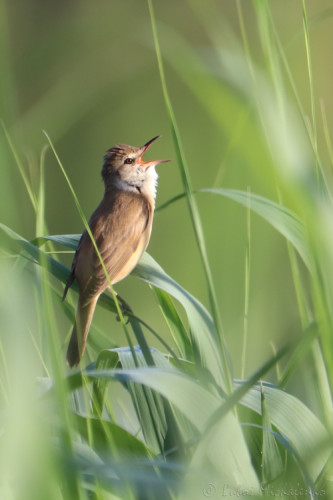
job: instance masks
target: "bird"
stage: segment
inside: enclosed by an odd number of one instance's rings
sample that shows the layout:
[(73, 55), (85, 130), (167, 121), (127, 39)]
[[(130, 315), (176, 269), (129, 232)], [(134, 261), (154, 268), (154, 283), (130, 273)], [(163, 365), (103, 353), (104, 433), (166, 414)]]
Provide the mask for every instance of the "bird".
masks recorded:
[(108, 288), (110, 281), (113, 286), (126, 277), (134, 268), (148, 245), (151, 235), (155, 204), (158, 175), (154, 167), (171, 160), (154, 160), (146, 162), (142, 160), (143, 155), (154, 141), (161, 136), (156, 136), (141, 147), (119, 144), (107, 150), (105, 155), (101, 173), (105, 187), (103, 199), (91, 216), (88, 224), (108, 274), (107, 278), (100, 260), (88, 231), (84, 231), (79, 241), (63, 296), (64, 301), (69, 290), (75, 279), (78, 284), (79, 295), (73, 328), (67, 351), (67, 363), (71, 368), (79, 364), (85, 350), (88, 335), (94, 312), (99, 296)]

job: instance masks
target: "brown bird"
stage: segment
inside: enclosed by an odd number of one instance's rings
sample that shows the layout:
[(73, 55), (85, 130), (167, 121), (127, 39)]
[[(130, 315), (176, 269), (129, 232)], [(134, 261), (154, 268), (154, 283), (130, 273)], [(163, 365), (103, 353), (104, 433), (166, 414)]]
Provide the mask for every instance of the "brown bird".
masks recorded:
[[(124, 278), (133, 270), (149, 243), (152, 227), (158, 176), (154, 166), (170, 160), (155, 160), (147, 162), (142, 162), (142, 157), (148, 147), (160, 136), (156, 136), (141, 147), (137, 147), (121, 144), (111, 148), (106, 153), (101, 174), (105, 185), (105, 191), (103, 199), (89, 220), (89, 226), (107, 270), (111, 284), (115, 284)], [(88, 334), (95, 308), (99, 297), (108, 286), (108, 281), (98, 256), (88, 232), (84, 230), (74, 257), (70, 275), (64, 291), (63, 300), (74, 280), (78, 281), (79, 296), (74, 325), (67, 352), (67, 363), (72, 367), (79, 363), (85, 349)]]

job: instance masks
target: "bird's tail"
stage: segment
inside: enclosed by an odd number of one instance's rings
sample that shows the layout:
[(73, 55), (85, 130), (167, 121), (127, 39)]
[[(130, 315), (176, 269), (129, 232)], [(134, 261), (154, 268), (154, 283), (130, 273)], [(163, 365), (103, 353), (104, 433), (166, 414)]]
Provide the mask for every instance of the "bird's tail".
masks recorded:
[(67, 352), (67, 362), (70, 367), (78, 365), (85, 349), (88, 334), (91, 323), (98, 298), (98, 295), (88, 302), (86, 301), (83, 303), (79, 300), (76, 313), (75, 321), (72, 333)]

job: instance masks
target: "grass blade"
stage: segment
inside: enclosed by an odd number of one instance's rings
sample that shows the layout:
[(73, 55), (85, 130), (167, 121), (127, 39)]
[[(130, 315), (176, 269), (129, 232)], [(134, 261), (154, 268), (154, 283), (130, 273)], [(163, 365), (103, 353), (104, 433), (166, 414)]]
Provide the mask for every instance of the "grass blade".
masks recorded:
[[(267, 409), (269, 413), (271, 422), (287, 440), (293, 444), (293, 446), (306, 465), (312, 480), (316, 479), (325, 465), (330, 455), (331, 450), (329, 446), (318, 448), (318, 443), (327, 443), (328, 438), (328, 434), (321, 422), (300, 400), (277, 387), (267, 383), (263, 383), (263, 387)], [(261, 405), (261, 391), (260, 384), (257, 384), (248, 391), (241, 400), (241, 404), (260, 414), (262, 410)], [(241, 387), (245, 382), (237, 381), (235, 387)]]
[(308, 268), (310, 268), (310, 259), (303, 225), (296, 215), (290, 210), (285, 207), (266, 198), (250, 193), (243, 191), (219, 188), (211, 188), (207, 189), (202, 189), (201, 192), (214, 193), (227, 197), (241, 204), (245, 207), (248, 207), (250, 198), (250, 209), (266, 220), (270, 224), (288, 240), (295, 248)]
[(148, 0), (148, 4), (150, 15), (154, 41), (163, 94), (169, 118), (175, 148), (180, 171), (193, 228), (197, 243), (206, 278), (210, 303), (214, 320), (216, 327), (216, 335), (215, 342), (220, 352), (222, 364), (228, 392), (232, 391), (232, 381), (228, 359), (228, 355), (224, 339), (222, 324), (212, 275), (208, 259), (200, 215), (194, 196), (189, 173), (182, 146), (179, 132), (167, 87), (160, 47), (157, 32), (152, 0)]

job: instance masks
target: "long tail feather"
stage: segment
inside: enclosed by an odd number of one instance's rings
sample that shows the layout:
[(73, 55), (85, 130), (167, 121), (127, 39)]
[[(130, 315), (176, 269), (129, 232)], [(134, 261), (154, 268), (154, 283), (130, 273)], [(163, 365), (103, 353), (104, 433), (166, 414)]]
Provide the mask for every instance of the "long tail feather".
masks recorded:
[(86, 346), (87, 338), (97, 301), (98, 297), (94, 297), (90, 302), (82, 304), (82, 302), (80, 299), (77, 308), (75, 321), (72, 333), (67, 352), (67, 362), (70, 367), (78, 365), (84, 352)]

